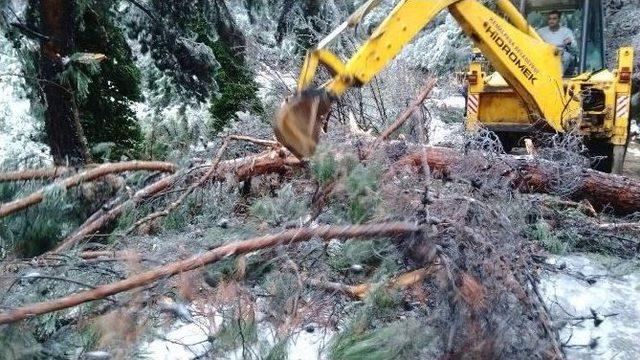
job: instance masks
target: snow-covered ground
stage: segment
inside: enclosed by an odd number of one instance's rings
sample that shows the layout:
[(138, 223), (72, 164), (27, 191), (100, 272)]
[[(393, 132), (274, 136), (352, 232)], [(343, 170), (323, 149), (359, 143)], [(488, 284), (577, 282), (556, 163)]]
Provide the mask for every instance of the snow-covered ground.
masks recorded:
[[(581, 255), (573, 255), (551, 259), (555, 265), (565, 264), (567, 270), (560, 273), (545, 273), (540, 287), (557, 324), (561, 323), (562, 319), (567, 319), (567, 324), (561, 331), (561, 340), (569, 346), (566, 350), (569, 359), (610, 359), (625, 360), (640, 359), (640, 276), (640, 270), (636, 267), (624, 269), (624, 261), (616, 260), (617, 265), (612, 268), (606, 266), (594, 259)], [(592, 317), (592, 309), (597, 315), (597, 320), (592, 319), (579, 321), (570, 319), (583, 316)], [(566, 275), (566, 271), (577, 276)], [(591, 284), (584, 279), (592, 279)]]
[[(160, 336), (152, 341), (140, 345), (139, 352), (150, 360), (187, 360), (196, 358), (205, 354), (216, 346), (216, 333), (221, 329), (222, 317), (215, 313), (208, 316), (190, 316), (190, 321), (180, 320), (173, 324), (169, 330), (160, 332)], [(298, 329), (288, 336), (285, 351), (289, 360), (301, 360), (326, 359), (326, 350), (329, 341), (336, 332), (314, 325), (309, 325), (302, 329)], [(264, 320), (259, 311), (256, 315), (257, 325), (257, 341), (246, 348), (238, 348), (228, 353), (225, 359), (234, 360), (241, 360), (246, 357), (242, 353), (248, 351), (254, 354), (264, 354), (278, 344), (275, 327)], [(194, 313), (198, 312), (195, 305), (189, 307)], [(259, 321), (262, 317), (263, 321)]]

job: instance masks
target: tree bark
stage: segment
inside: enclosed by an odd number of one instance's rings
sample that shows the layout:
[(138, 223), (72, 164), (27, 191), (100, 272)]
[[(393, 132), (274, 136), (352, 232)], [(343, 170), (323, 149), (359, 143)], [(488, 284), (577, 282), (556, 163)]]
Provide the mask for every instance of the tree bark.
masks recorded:
[(114, 283), (99, 286), (94, 289), (74, 294), (63, 298), (37, 303), (0, 313), (0, 325), (19, 321), (31, 317), (76, 306), (88, 302), (103, 299), (109, 296), (140, 287), (166, 277), (193, 270), (231, 256), (235, 256), (275, 246), (307, 241), (315, 237), (319, 237), (325, 240), (336, 238), (342, 239), (355, 238), (366, 238), (407, 235), (419, 231), (419, 227), (407, 223), (398, 222), (392, 223), (338, 227), (322, 226), (315, 228), (304, 228), (289, 230), (278, 234), (264, 236), (228, 244), (202, 254), (196, 255), (184, 260), (157, 267), (153, 269)]
[[(524, 193), (541, 193), (557, 195), (577, 201), (586, 200), (598, 210), (609, 209), (617, 214), (623, 215), (640, 212), (640, 180), (618, 175), (603, 173), (596, 170), (572, 167), (529, 156), (520, 156), (504, 155), (499, 158), (502, 162), (489, 163), (479, 152), (464, 154), (454, 149), (439, 147), (428, 147), (424, 150), (409, 153), (391, 167), (390, 171), (394, 172), (405, 166), (418, 167), (424, 166), (425, 158), (430, 169), (447, 177), (458, 171), (457, 167), (464, 166), (465, 161), (470, 161), (492, 173), (510, 181), (513, 187)], [(557, 190), (562, 187), (561, 193)]]
[(53, 168), (20, 170), (11, 172), (5, 173), (0, 174), (0, 182), (26, 181), (41, 180), (45, 180), (54, 179), (71, 173), (73, 169), (66, 167), (55, 167)]
[(80, 122), (78, 110), (73, 90), (68, 86), (60, 84), (59, 76), (64, 69), (63, 59), (74, 52), (75, 0), (40, 0), (41, 31), (50, 38), (41, 42), (40, 51), (40, 75), (42, 87), (42, 94), (45, 104), (45, 127), (48, 141), (54, 161), (57, 165), (82, 165), (91, 161), (88, 145)]

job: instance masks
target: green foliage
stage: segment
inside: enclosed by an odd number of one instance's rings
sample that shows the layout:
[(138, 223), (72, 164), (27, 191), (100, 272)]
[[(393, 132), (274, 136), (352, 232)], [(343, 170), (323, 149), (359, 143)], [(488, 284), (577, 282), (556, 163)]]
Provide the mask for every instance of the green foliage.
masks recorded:
[(65, 70), (75, 81), (82, 125), (91, 148), (101, 144), (114, 144), (107, 154), (103, 153), (96, 155), (111, 160), (118, 160), (123, 156), (135, 159), (140, 151), (143, 135), (134, 112), (131, 108), (131, 102), (141, 100), (140, 80), (141, 74), (133, 60), (130, 48), (126, 41), (121, 29), (113, 23), (110, 16), (96, 12), (99, 11), (108, 12), (108, 6), (104, 4), (97, 10), (87, 9), (82, 18), (83, 31), (77, 30), (76, 51), (106, 55), (107, 59), (101, 62), (71, 61), (69, 68)]
[(346, 185), (348, 196), (347, 214), (352, 223), (364, 223), (372, 217), (380, 203), (380, 198), (377, 192), (382, 171), (379, 167), (371, 165), (367, 166), (359, 163), (349, 174), (346, 180)]
[(459, 108), (447, 106), (443, 106), (439, 108), (438, 113), (441, 121), (442, 121), (446, 124), (453, 124), (460, 123), (464, 122), (465, 117), (464, 114), (465, 111), (464, 108)]
[(97, 62), (89, 64), (82, 64), (71, 61), (65, 70), (59, 74), (59, 79), (60, 83), (73, 89), (77, 100), (81, 102), (85, 101), (89, 94), (89, 86), (92, 81), (92, 77), (100, 72), (100, 68)]
[(545, 220), (540, 220), (525, 230), (526, 235), (536, 241), (546, 250), (553, 254), (565, 254), (570, 248), (570, 244), (563, 240), (563, 236), (557, 232), (552, 230), (549, 224)]
[(319, 150), (315, 155), (312, 160), (310, 166), (312, 174), (314, 178), (322, 186), (326, 185), (335, 179), (337, 175), (337, 170), (338, 164), (333, 153), (325, 150)]
[(419, 358), (420, 351), (428, 345), (432, 337), (425, 325), (414, 319), (393, 322), (386, 325), (379, 325), (389, 319), (394, 318), (394, 314), (400, 305), (401, 298), (398, 294), (380, 286), (368, 296), (364, 304), (353, 316), (342, 331), (333, 338), (330, 347), (330, 359), (363, 359), (377, 359), (381, 360), (402, 359), (412, 359)]
[(412, 359), (419, 358), (420, 351), (427, 345), (430, 340), (430, 336), (425, 330), (424, 326), (417, 319), (406, 319), (408, 320), (397, 321), (383, 327), (366, 332), (352, 331), (348, 330), (342, 333), (332, 348), (330, 359), (351, 360), (381, 360), (404, 359)]
[(355, 264), (377, 266), (384, 260), (389, 259), (395, 259), (395, 247), (387, 240), (381, 239), (379, 240), (355, 241), (348, 241), (341, 245), (338, 251), (330, 252), (328, 262), (333, 269), (344, 270)]
[(216, 70), (214, 78), (219, 90), (213, 94), (212, 101), (209, 111), (212, 116), (212, 121), (209, 125), (212, 135), (216, 135), (231, 123), (236, 117), (237, 111), (249, 111), (255, 114), (261, 114), (263, 110), (262, 105), (256, 95), (258, 87), (242, 53), (231, 48), (229, 39), (219, 39), (211, 33), (212, 29), (211, 20), (207, 18), (206, 12), (192, 14), (192, 18), (186, 20), (185, 28), (196, 35), (196, 42), (203, 44), (211, 49), (219, 66)]
[(223, 311), (223, 321), (220, 330), (216, 335), (217, 345), (222, 349), (229, 350), (238, 348), (247, 347), (256, 342), (258, 339), (257, 325), (254, 318), (245, 313), (244, 316), (239, 316), (237, 309), (231, 309), (227, 311)]
[(220, 88), (219, 95), (214, 98), (211, 105), (210, 110), (213, 120), (210, 126), (214, 134), (220, 133), (235, 117), (235, 114), (239, 111), (249, 111), (255, 114), (261, 114), (263, 110), (262, 106), (256, 95), (258, 87), (254, 80), (251, 72), (243, 59), (239, 56), (235, 54), (222, 41), (217, 41), (211, 46), (217, 59), (221, 66), (216, 75), (216, 80)]
[(271, 347), (268, 351), (266, 355), (261, 358), (267, 360), (288, 360), (288, 355), (287, 340), (277, 342), (273, 347)]
[(37, 341), (30, 331), (25, 331), (23, 323), (15, 325), (8, 325), (0, 326), (0, 358), (9, 360), (36, 359), (44, 358), (44, 354), (42, 352), (42, 347)]
[[(43, 202), (18, 213), (0, 219), (0, 238), (3, 256), (9, 251), (16, 250), (21, 256), (35, 256), (47, 251), (74, 228), (80, 224), (80, 220), (86, 216), (86, 210), (69, 196), (68, 192), (59, 187), (50, 186), (45, 189), (45, 197)], [(0, 185), (0, 203), (23, 197), (39, 188), (41, 184), (36, 181), (22, 186), (6, 183)]]
[(295, 193), (291, 183), (288, 183), (276, 192), (276, 197), (267, 196), (256, 200), (250, 207), (250, 213), (259, 219), (273, 226), (277, 226), (287, 221), (294, 220), (303, 216), (308, 207), (306, 201), (302, 201)]
[(293, 310), (293, 300), (299, 296), (302, 290), (299, 283), (299, 279), (296, 274), (289, 272), (273, 271), (266, 275), (262, 283), (262, 287), (270, 294), (269, 303), (271, 308), (278, 313), (289, 312)]

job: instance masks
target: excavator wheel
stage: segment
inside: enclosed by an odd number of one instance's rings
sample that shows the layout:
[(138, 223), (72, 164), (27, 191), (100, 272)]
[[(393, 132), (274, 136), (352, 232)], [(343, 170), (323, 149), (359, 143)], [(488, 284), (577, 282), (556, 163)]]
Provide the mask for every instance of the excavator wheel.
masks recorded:
[(319, 139), (320, 131), (324, 124), (326, 115), (329, 111), (331, 104), (330, 98), (326, 92), (321, 90), (310, 90), (292, 96), (285, 100), (280, 109), (273, 125), (276, 138), (297, 157), (301, 159), (309, 157), (314, 153)]
[(596, 170), (607, 173), (622, 174), (626, 153), (626, 146), (622, 145), (617, 146), (603, 141), (591, 141), (586, 144), (592, 161), (591, 167)]

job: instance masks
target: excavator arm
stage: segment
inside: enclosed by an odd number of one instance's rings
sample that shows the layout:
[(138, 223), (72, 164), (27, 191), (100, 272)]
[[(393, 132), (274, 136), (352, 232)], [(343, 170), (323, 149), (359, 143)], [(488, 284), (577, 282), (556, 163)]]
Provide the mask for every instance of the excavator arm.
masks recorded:
[[(366, 85), (392, 61), (409, 42), (443, 10), (447, 9), (457, 21), (465, 33), (482, 52), (487, 59), (523, 99), (532, 114), (560, 132), (563, 127), (563, 119), (567, 114), (567, 103), (561, 72), (561, 58), (556, 48), (543, 42), (509, 0), (497, 1), (497, 5), (508, 18), (500, 16), (476, 0), (401, 0), (398, 4), (354, 55), (345, 64), (325, 47), (346, 28), (355, 26), (380, 0), (369, 0), (345, 22), (306, 56), (299, 79), (297, 93), (284, 103), (273, 125), (277, 138), (296, 155), (301, 158), (313, 155), (319, 136), (319, 128), (323, 121), (322, 117), (329, 110), (331, 101), (339, 97), (351, 87)], [(311, 86), (319, 66), (325, 66), (333, 76), (329, 81), (317, 87)]]

